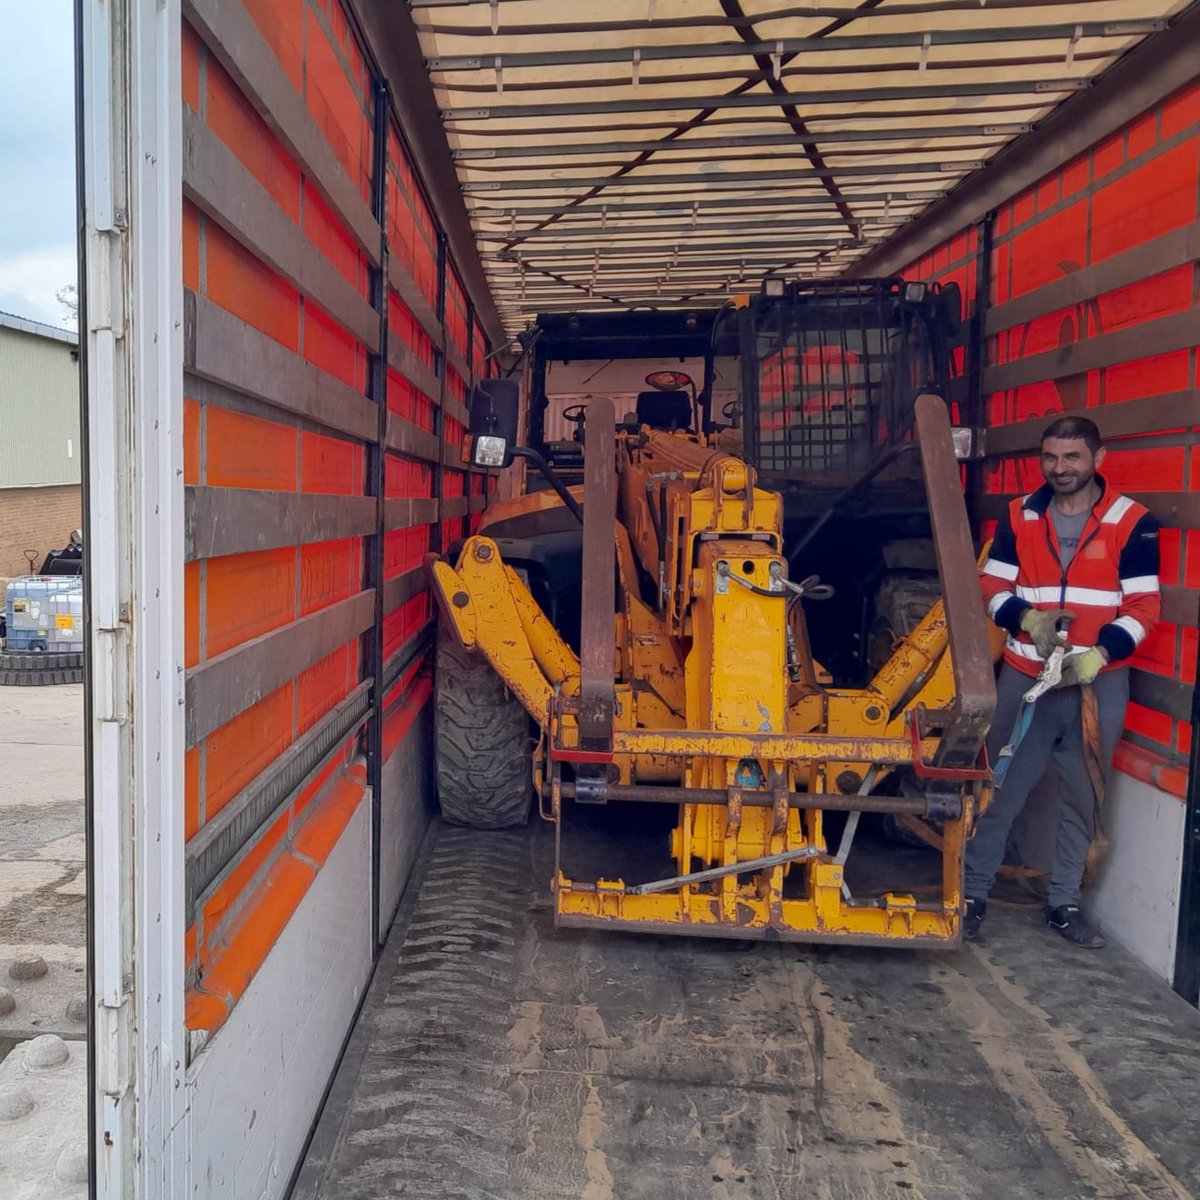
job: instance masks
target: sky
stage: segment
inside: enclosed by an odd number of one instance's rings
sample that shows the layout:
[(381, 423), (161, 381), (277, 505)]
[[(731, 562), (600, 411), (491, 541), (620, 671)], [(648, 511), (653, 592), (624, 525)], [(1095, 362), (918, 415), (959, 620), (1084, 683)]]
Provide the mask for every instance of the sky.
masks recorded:
[(54, 297), (57, 289), (76, 282), (73, 0), (0, 0), (0, 310), (62, 327), (67, 313)]

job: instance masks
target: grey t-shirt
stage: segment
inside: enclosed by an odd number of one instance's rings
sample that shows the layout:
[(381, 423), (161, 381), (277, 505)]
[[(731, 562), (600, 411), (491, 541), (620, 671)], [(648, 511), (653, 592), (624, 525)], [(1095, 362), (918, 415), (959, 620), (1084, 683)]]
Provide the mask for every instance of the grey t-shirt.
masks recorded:
[(1067, 570), (1076, 553), (1081, 535), (1092, 510), (1089, 508), (1078, 514), (1063, 514), (1052, 501), (1049, 507), (1059, 545), (1059, 554), (1063, 572)]

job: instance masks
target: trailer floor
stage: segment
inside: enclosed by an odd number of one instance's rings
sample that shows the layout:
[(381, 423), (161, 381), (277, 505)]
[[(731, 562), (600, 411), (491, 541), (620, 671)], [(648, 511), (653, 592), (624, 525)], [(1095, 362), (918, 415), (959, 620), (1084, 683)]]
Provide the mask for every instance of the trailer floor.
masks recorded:
[(1040, 924), (1036, 911), (992, 910), (983, 944), (945, 953), (553, 931), (547, 889), (554, 845), (550, 829), (538, 821), (527, 830), (496, 834), (437, 827), (393, 930), (293, 1194), (300, 1200), (381, 1200), (394, 1197), (478, 1200), (856, 1200), (978, 1197), (987, 1200), (1200, 1196), (1200, 1016), (1121, 950), (1076, 950)]

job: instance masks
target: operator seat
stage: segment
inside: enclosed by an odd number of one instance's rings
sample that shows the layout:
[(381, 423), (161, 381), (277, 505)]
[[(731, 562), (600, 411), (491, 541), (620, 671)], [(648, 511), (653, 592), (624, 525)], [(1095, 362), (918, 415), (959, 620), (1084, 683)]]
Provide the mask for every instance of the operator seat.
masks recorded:
[(650, 391), (638, 393), (636, 410), (638, 422), (651, 428), (670, 432), (690, 428), (692, 416), (690, 396), (685, 390), (668, 391)]

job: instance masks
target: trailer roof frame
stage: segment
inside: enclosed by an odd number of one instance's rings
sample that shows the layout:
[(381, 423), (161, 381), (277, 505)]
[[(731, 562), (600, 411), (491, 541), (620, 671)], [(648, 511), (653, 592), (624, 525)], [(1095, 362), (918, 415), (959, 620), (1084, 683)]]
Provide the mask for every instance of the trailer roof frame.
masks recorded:
[(706, 109), (846, 104), (872, 100), (894, 102), (911, 98), (926, 99), (1021, 94), (1068, 93), (1086, 90), (1090, 81), (1052, 77), (1029, 81), (998, 81), (989, 85), (927, 84), (904, 88), (884, 87), (826, 90), (811, 93), (789, 92), (782, 95), (749, 92), (738, 95), (671, 96), (520, 105), (460, 106), (441, 108), (441, 115), (444, 122), (503, 119), (516, 120), (537, 116), (601, 115), (622, 112), (680, 111), (699, 106)]
[(748, 54), (795, 54), (811, 52), (840, 52), (853, 49), (898, 48), (987, 44), (1080, 37), (1118, 37), (1159, 32), (1168, 25), (1160, 19), (1044, 25), (1029, 25), (987, 29), (938, 30), (927, 34), (902, 32), (876, 35), (848, 35), (834, 40), (818, 38), (788, 38), (752, 43), (685, 44), (661, 46), (651, 44), (616, 48), (586, 48), (519, 53), (514, 55), (432, 56), (424, 61), (429, 72), (478, 71), (536, 66), (665, 61), (698, 58), (742, 57)]
[[(748, 0), (724, 0), (710, 10), (662, 0), (642, 9), (635, 0), (617, 0), (601, 15), (580, 0), (413, 0), (403, 6), (360, 0), (368, 8), (390, 8), (389, 24), (408, 23), (406, 67), (419, 57), (427, 96), (422, 112), (440, 118), (446, 148), (436, 163), (445, 183), (451, 181), (508, 333), (534, 318), (533, 298), (578, 304), (587, 258), (626, 269), (620, 280), (597, 266), (584, 292), (605, 291), (604, 303), (643, 304), (646, 289), (673, 304), (680, 290), (659, 280), (666, 258), (689, 265), (689, 290), (714, 295), (736, 274), (765, 267), (820, 273), (859, 272), (858, 260), (881, 262), (889, 244), (908, 244), (923, 215), (983, 175), (1069, 101), (1077, 114), (1103, 72), (1147, 41), (1171, 41), (1187, 7), (1181, 0), (973, 0), (862, 0), (857, 4), (785, 5), (754, 13)], [(730, 252), (735, 238), (785, 225), (792, 211), (807, 213), (785, 241), (739, 243), (736, 259)], [(832, 88), (808, 67), (825, 63), (838, 75)], [(645, 290), (638, 287), (637, 262), (650, 269)], [(655, 258), (638, 243), (671, 248)]]

